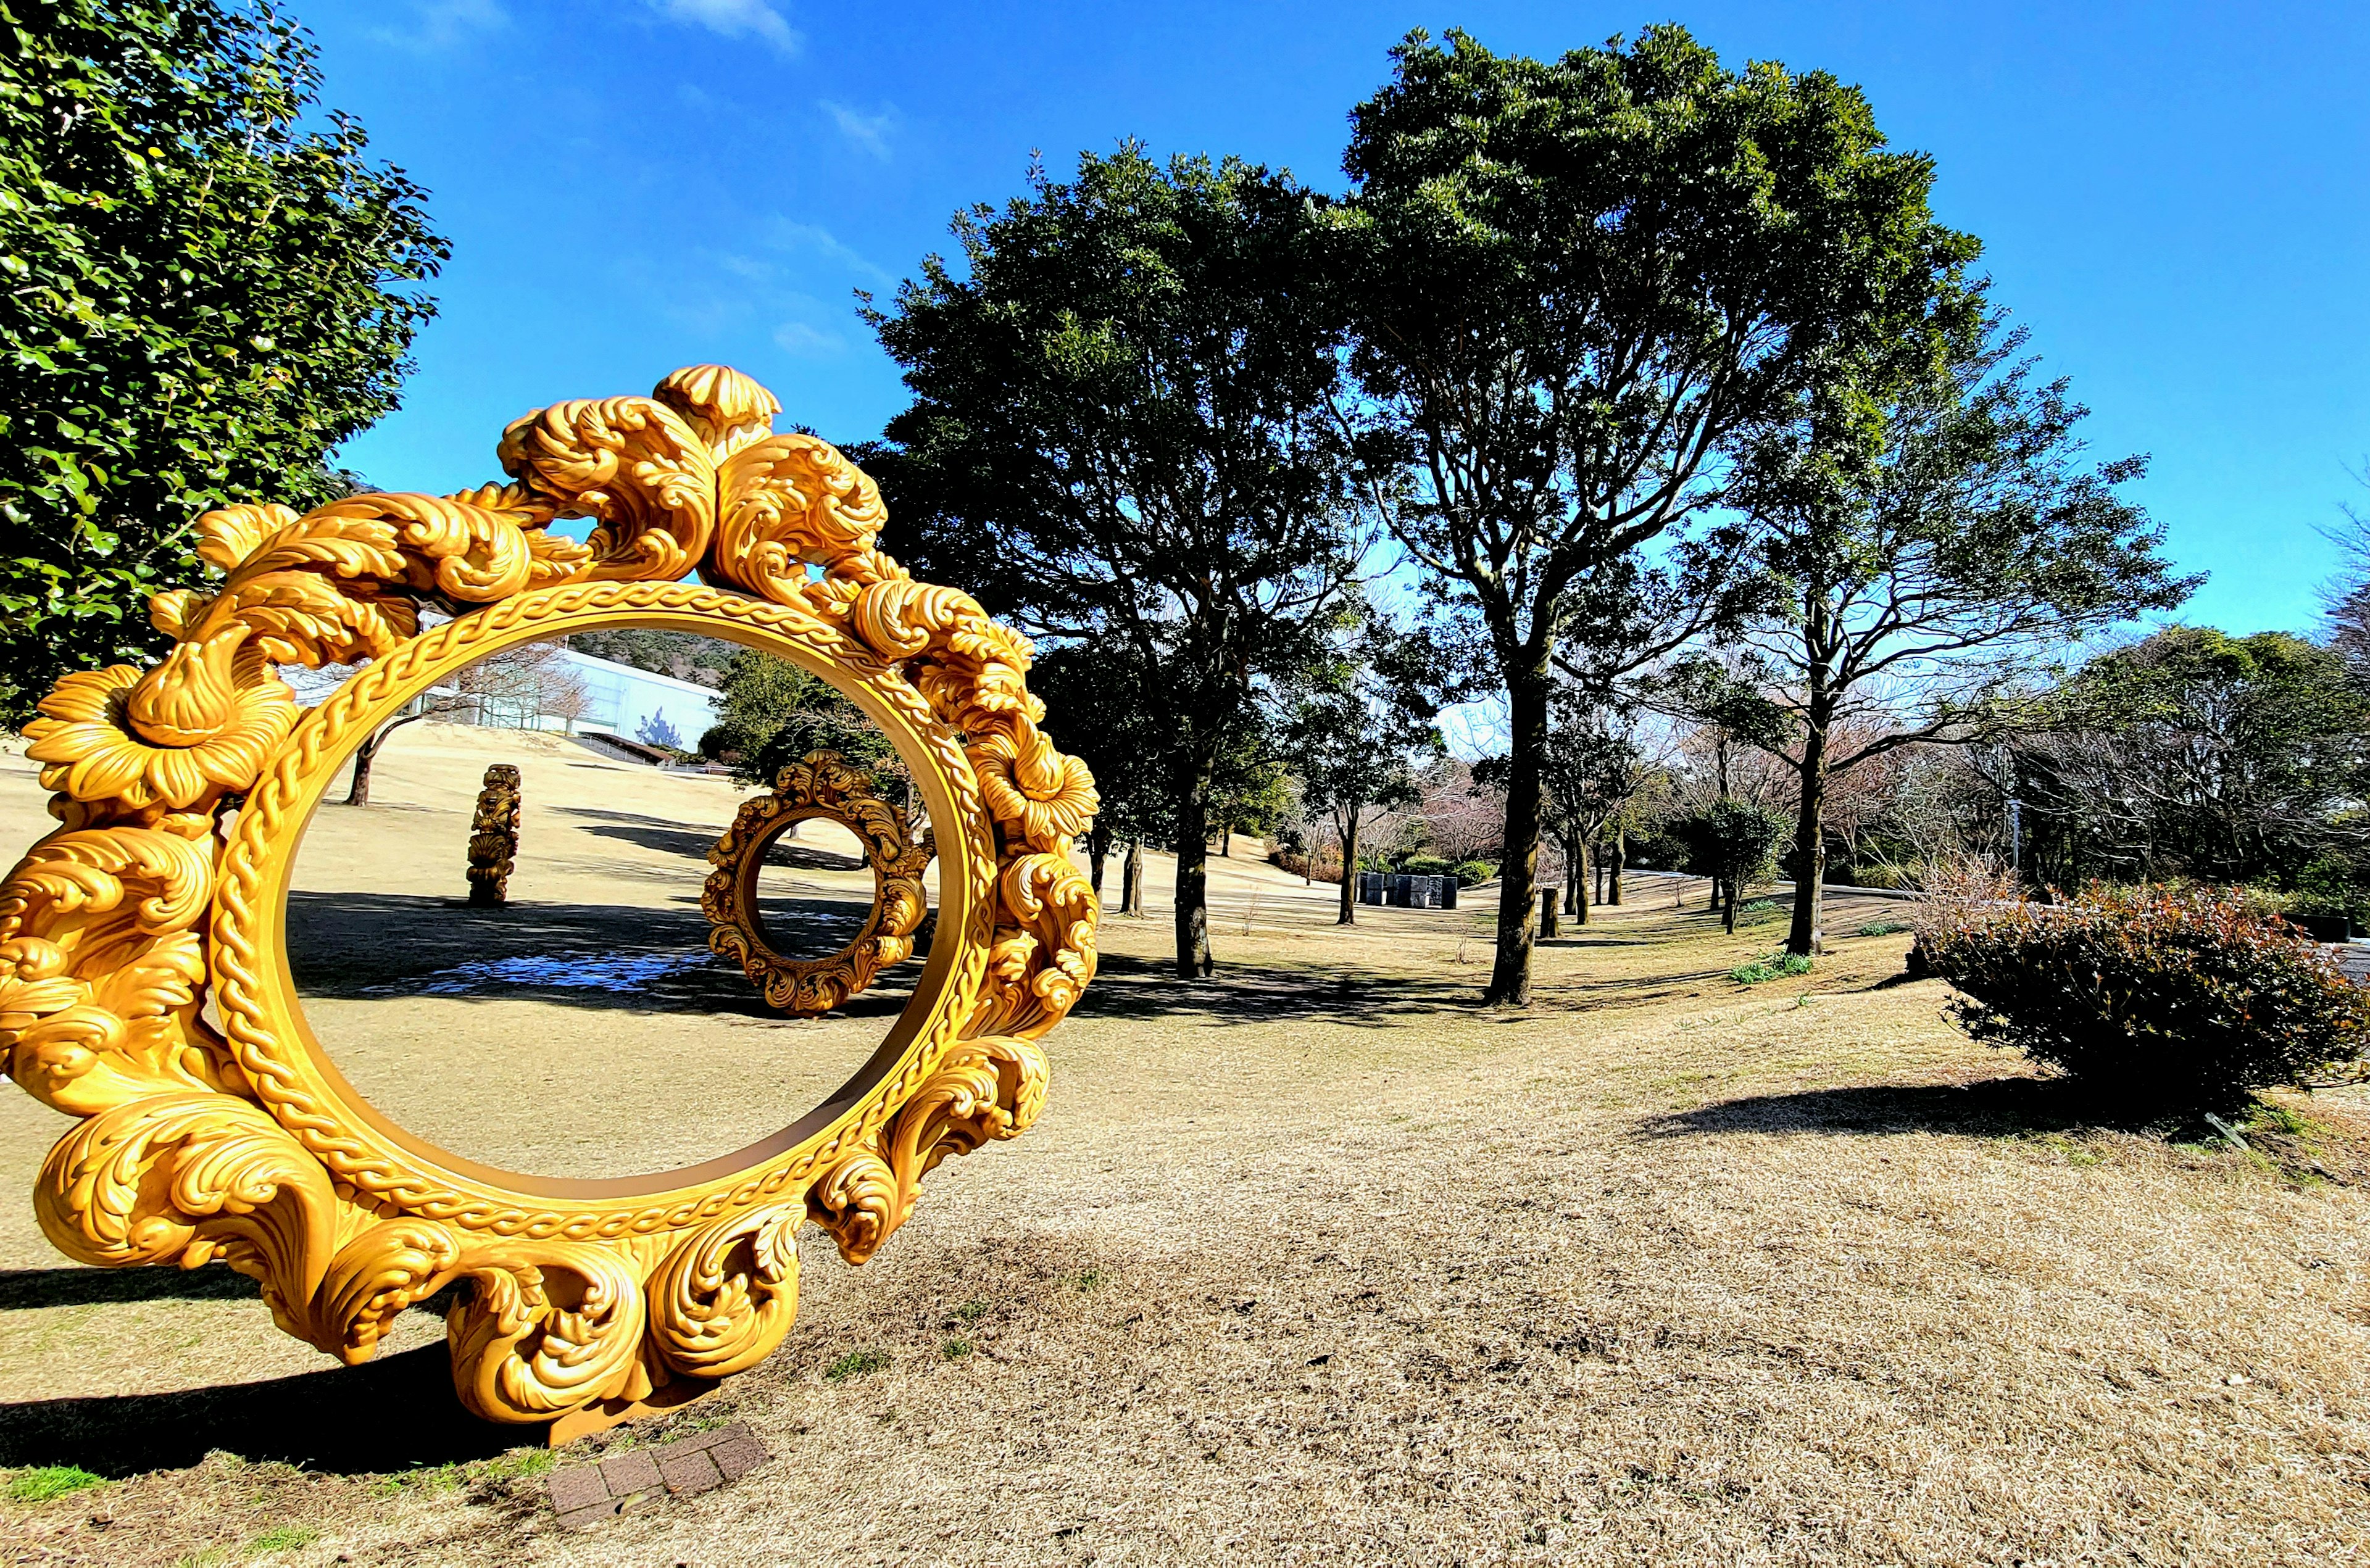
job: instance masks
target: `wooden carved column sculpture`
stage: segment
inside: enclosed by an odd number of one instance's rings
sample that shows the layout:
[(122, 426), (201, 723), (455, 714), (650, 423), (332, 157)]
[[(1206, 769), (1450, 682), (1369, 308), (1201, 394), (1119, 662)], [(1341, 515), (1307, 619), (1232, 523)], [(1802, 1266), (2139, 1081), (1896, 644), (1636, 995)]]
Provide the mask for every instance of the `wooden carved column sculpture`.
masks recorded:
[[(236, 505), (199, 519), (200, 552), (223, 580), (155, 596), (151, 619), (173, 642), (159, 663), (67, 674), (26, 732), (59, 823), (0, 885), (0, 1055), (21, 1087), (75, 1121), (41, 1168), (32, 1201), (44, 1231), (68, 1256), (97, 1265), (224, 1264), (255, 1278), (282, 1328), (351, 1363), (368, 1358), (399, 1311), (458, 1282), (447, 1332), (460, 1399), (489, 1420), (553, 1424), (555, 1438), (693, 1394), (769, 1354), (796, 1314), (799, 1229), (817, 1223), (859, 1265), (903, 1222), (934, 1165), (1029, 1127), (1046, 1092), (1042, 1040), (1094, 974), (1097, 901), (1065, 852), (1097, 808), (1087, 770), (1052, 745), (1026, 681), (1031, 648), (958, 589), (918, 582), (875, 544), (885, 515), (874, 484), (823, 441), (772, 431), (775, 397), (738, 372), (705, 365), (668, 375), (650, 395), (563, 403), (515, 421), (498, 446), (508, 481), (450, 496), (366, 493), (300, 515), (280, 505)], [(905, 1011), (856, 1079), (790, 1127), (736, 1153), (678, 1172), (594, 1182), (538, 1179), (478, 1165), (404, 1130), (365, 1101), (326, 1058), (292, 989), (284, 930), (294, 845), (343, 762), (383, 723), (468, 663), (531, 640), (629, 625), (724, 637), (796, 662), (843, 691), (892, 741), (928, 813), (938, 869), (937, 936)], [(301, 712), (276, 666), (362, 665), (319, 706)], [(911, 929), (904, 905), (885, 895), (874, 921), (881, 962)], [(595, 520), (584, 544), (546, 529), (558, 516)], [(423, 631), (423, 606), (454, 617)]]
[(496, 763), (488, 767), (476, 805), (468, 849), (469, 902), (474, 906), (500, 906), (505, 902), (508, 878), (513, 869), (518, 842), (522, 798), (520, 773), (514, 765)]

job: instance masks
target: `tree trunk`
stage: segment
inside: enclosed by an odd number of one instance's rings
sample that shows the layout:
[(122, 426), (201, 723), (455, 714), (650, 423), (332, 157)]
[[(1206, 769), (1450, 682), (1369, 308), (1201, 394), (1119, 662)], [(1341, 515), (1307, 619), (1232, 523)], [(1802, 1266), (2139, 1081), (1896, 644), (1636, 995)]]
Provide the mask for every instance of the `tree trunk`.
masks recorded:
[(371, 779), (375, 758), (395, 729), (425, 715), (423, 712), (399, 717), (383, 726), (367, 738), (355, 754), (351, 782), (345, 805), (366, 807), (370, 802)]
[(1103, 900), (1106, 864), (1110, 845), (1110, 835), (1107, 829), (1099, 821), (1088, 834), (1087, 850), (1090, 865), (1091, 880), (1099, 906)]
[(1363, 805), (1353, 805), (1346, 818), (1336, 818), (1337, 830), (1340, 830), (1343, 866), (1337, 924), (1351, 925), (1355, 923), (1357, 845), (1361, 824)]
[(1532, 915), (1536, 901), (1542, 796), (1541, 773), (1547, 735), (1548, 681), (1545, 657), (1528, 670), (1511, 671), (1508, 684), (1511, 746), (1495, 963), (1484, 1002), (1527, 1008), (1531, 996)]
[(1221, 857), (1231, 858), (1232, 824), (1228, 823), (1222, 828), (1219, 853)]
[(1810, 957), (1823, 952), (1822, 907), (1824, 863), (1823, 819), (1826, 748), (1824, 727), (1814, 723), (1806, 727), (1799, 780), (1800, 804), (1795, 839), (1795, 894), (1787, 952)]
[(1140, 917), (1144, 914), (1142, 841), (1133, 836), (1128, 841), (1122, 870), (1122, 914), (1133, 913)]
[(1208, 936), (1206, 862), (1209, 853), (1206, 791), (1207, 769), (1202, 767), (1180, 794), (1177, 803), (1175, 921), (1176, 974), (1185, 979), (1206, 978), (1214, 968)]
[(1622, 904), (1622, 882), (1626, 865), (1626, 829), (1616, 827), (1614, 833), (1609, 876), (1610, 906), (1618, 907)]
[(1605, 903), (1606, 861), (1600, 845), (1593, 853), (1593, 869), (1594, 902), (1600, 906)]
[(1722, 878), (1726, 890), (1726, 897), (1722, 904), (1723, 930), (1731, 934), (1735, 930), (1737, 898), (1733, 882)]
[(369, 805), (372, 771), (375, 757), (391, 727), (381, 728), (366, 738), (354, 754), (352, 776), (345, 805), (364, 807)]
[(1829, 604), (1824, 584), (1814, 582), (1805, 585), (1803, 635), (1808, 654), (1802, 754), (1798, 764), (1799, 803), (1795, 849), (1795, 893), (1787, 953), (1809, 957), (1822, 952), (1824, 938), (1821, 924), (1824, 861), (1823, 820), (1829, 739), (1835, 707), (1833, 650), (1830, 645)]
[(1571, 860), (1575, 873), (1571, 888), (1571, 913), (1577, 924), (1585, 925), (1589, 919), (1589, 884), (1593, 858), (1591, 847), (1585, 838), (1576, 841)]

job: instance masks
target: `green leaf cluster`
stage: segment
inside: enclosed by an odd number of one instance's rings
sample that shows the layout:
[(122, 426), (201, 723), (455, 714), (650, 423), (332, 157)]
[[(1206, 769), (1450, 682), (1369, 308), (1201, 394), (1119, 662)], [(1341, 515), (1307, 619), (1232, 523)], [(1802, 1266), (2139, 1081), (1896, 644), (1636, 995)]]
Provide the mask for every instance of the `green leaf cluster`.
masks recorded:
[(727, 762), (739, 781), (769, 787), (784, 767), (820, 749), (836, 751), (848, 762), (886, 773), (902, 774), (892, 745), (854, 703), (825, 680), (788, 660), (749, 648), (734, 652), (722, 673), (719, 720), (697, 740), (701, 755)]
[(2370, 1041), (2370, 998), (2292, 925), (2235, 889), (2145, 887), (2101, 891), (2057, 907), (2023, 904), (1988, 915), (1979, 912), (1919, 938), (1932, 968), (1957, 988), (1953, 1017), (1970, 1035), (2066, 1071), (2135, 1112), (2233, 1108), (2263, 1086), (2298, 1082), (2316, 1069), (2357, 1059)]
[(363, 129), (346, 115), (316, 111), (320, 75), (310, 39), (270, 7), (239, 0), (0, 0), (0, 718), (17, 723), (62, 670), (143, 657), (157, 641), (144, 621), (151, 594), (198, 581), (191, 525), (199, 512), (232, 502), (270, 499), (305, 509), (350, 492), (354, 482), (325, 466), (332, 449), (395, 407), (410, 343), (434, 306), (418, 289), (449, 254), (420, 206), (424, 193), (397, 169), (368, 160)]

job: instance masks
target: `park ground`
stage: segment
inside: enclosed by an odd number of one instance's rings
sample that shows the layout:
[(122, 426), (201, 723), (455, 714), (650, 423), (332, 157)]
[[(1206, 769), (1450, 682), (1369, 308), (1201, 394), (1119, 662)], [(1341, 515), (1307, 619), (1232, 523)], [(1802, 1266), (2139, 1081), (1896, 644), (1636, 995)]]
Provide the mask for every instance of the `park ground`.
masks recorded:
[[(1354, 931), (1333, 927), (1331, 894), (1247, 860), (1215, 863), (1216, 982), (1166, 979), (1168, 863), (1153, 861), (1150, 920), (1105, 919), (1103, 974), (1050, 1043), (1053, 1093), (1035, 1129), (933, 1173), (914, 1219), (860, 1270), (809, 1233), (799, 1326), (771, 1361), (676, 1415), (587, 1440), (560, 1462), (721, 1420), (747, 1421), (775, 1459), (731, 1486), (577, 1535), (558, 1531), (541, 1498), (551, 1453), (455, 1413), (435, 1316), (416, 1310), (375, 1363), (347, 1370), (277, 1333), (247, 1281), (220, 1272), (71, 1267), (39, 1235), (23, 1195), (63, 1120), (19, 1093), (0, 1094), (0, 1553), (8, 1563), (942, 1563), (1434, 1562), (2338, 1563), (2370, 1561), (2370, 1118), (2356, 1090), (2284, 1097), (2244, 1153), (2195, 1128), (2116, 1127), (1946, 1023), (1939, 982), (1904, 979), (1895, 904), (1846, 895), (1830, 910), (1835, 950), (1811, 973), (1743, 985), (1729, 973), (1778, 945), (1773, 920), (1722, 934), (1696, 883), (1639, 876), (1627, 903), (1542, 946), (1533, 1010), (1482, 1011), (1491, 913), (1362, 910)], [(698, 852), (731, 813), (731, 785), (605, 763), (567, 744), (413, 727), (388, 748), (371, 809), (325, 808), (300, 871), (297, 970), (331, 1054), (386, 1110), (466, 1151), (549, 1172), (652, 1168), (728, 1149), (863, 1054), (894, 991), (853, 1018), (795, 1025), (750, 1006), (738, 975), (674, 962), (696, 947)], [(490, 919), (455, 908), (470, 795), (486, 761), (520, 761), (529, 806), (512, 910)], [(28, 844), (43, 827), (33, 773), (13, 747), (0, 757), (0, 832)], [(863, 880), (820, 845), (783, 896), (823, 919)], [(43, 1500), (69, 1466), (105, 1479)]]

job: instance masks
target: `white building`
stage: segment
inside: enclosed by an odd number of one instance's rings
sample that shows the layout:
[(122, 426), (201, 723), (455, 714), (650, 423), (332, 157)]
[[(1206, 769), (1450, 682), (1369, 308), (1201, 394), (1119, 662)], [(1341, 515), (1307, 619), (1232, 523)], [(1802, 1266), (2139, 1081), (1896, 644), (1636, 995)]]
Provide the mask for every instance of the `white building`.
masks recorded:
[(570, 648), (559, 648), (555, 663), (583, 690), (582, 711), (571, 719), (540, 714), (531, 727), (609, 733), (688, 750), (696, 750), (701, 736), (720, 720), (721, 693), (717, 689), (580, 653)]

